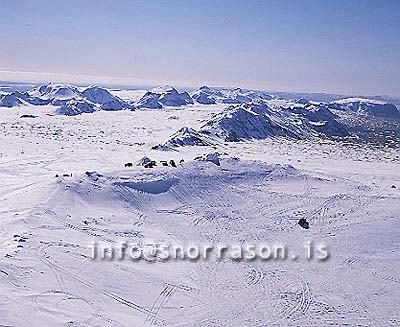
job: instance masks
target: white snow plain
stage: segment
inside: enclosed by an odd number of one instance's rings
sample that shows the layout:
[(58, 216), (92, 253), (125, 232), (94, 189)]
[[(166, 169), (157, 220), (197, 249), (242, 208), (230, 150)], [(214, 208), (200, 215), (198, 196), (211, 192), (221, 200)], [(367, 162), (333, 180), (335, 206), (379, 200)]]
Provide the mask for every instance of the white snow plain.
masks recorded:
[[(55, 106), (24, 105), (0, 110), (0, 326), (316, 326), (400, 326), (400, 251), (399, 246), (400, 180), (399, 147), (372, 147), (362, 144), (326, 139), (297, 139), (280, 136), (241, 142), (220, 142), (212, 145), (179, 147), (168, 152), (150, 149), (164, 143), (180, 128), (189, 127), (198, 130), (215, 114), (224, 111), (229, 104), (196, 105), (174, 108), (109, 111), (99, 111), (73, 116), (54, 115)], [(134, 262), (129, 260), (99, 261), (91, 259), (91, 243), (95, 241), (113, 245), (121, 241), (144, 243), (150, 240), (171, 244), (223, 242), (231, 244), (256, 243), (282, 243), (300, 255), (307, 241), (327, 244), (331, 258), (324, 261), (298, 259), (262, 261), (196, 261)], [(150, 170), (134, 164), (145, 156), (155, 160), (185, 160), (176, 168), (158, 165)], [(119, 91), (114, 93), (126, 101), (136, 102), (146, 91)], [(220, 167), (211, 162), (193, 160), (197, 156), (220, 152)], [(298, 218), (307, 218), (311, 229), (306, 230), (297, 225)], [(32, 115), (37, 118), (19, 118), (24, 115)], [(131, 161), (134, 167), (123, 167)]]

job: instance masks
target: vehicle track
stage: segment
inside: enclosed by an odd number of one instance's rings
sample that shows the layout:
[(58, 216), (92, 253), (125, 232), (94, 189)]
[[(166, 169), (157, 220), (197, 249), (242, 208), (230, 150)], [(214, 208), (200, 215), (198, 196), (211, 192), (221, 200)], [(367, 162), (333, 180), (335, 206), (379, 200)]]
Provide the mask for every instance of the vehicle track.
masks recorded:
[(147, 309), (112, 292), (103, 289), (98, 287), (93, 283), (87, 280), (72, 272), (65, 269), (51, 261), (48, 257), (44, 251), (44, 248), (40, 248), (39, 254), (34, 254), (38, 259), (49, 267), (53, 270), (57, 270), (65, 276), (80, 283), (102, 295), (115, 301), (122, 305), (126, 306), (146, 316), (153, 317), (154, 321), (159, 321), (165, 324), (172, 324), (158, 314), (154, 313)]
[(145, 322), (152, 326), (157, 320), (159, 313), (162, 308), (168, 301), (175, 291), (175, 286), (170, 285), (166, 285), (162, 290), (159, 295), (154, 302), (150, 310), (150, 314), (146, 317)]

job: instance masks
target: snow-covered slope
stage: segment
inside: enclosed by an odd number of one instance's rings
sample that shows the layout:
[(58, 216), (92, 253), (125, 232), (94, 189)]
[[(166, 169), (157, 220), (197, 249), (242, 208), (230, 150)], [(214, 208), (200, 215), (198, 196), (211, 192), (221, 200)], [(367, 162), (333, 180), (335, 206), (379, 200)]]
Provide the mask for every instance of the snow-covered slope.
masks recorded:
[(155, 93), (148, 91), (142, 97), (136, 104), (135, 102), (135, 106), (139, 108), (154, 109), (160, 109), (162, 108), (162, 104), (159, 101), (159, 95)]
[(5, 107), (9, 108), (22, 105), (23, 103), (19, 97), (18, 97), (13, 93), (8, 93), (10, 94), (6, 94), (0, 95), (0, 107)]
[(154, 147), (154, 149), (162, 150), (166, 150), (173, 149), (177, 147), (186, 146), (209, 146), (216, 145), (217, 141), (208, 136), (204, 131), (198, 131), (192, 128), (187, 127), (183, 127), (171, 136), (164, 144), (160, 145)]
[(198, 103), (206, 105), (216, 104), (216, 100), (211, 96), (211, 93), (209, 93), (201, 88), (198, 90), (194, 91), (190, 93), (190, 95), (194, 101), (195, 100)]
[[(14, 211), (3, 210), (1, 222), (3, 260), (0, 264), (1, 318), (6, 326), (78, 325), (123, 326), (217, 326), (252, 327), (256, 324), (266, 326), (327, 326), (334, 322), (344, 326), (357, 326), (362, 314), (363, 325), (388, 326), (397, 319), (397, 308), (386, 303), (395, 303), (398, 298), (396, 236), (400, 229), (394, 218), (399, 208), (397, 191), (386, 191), (370, 182), (361, 182), (339, 174), (304, 172), (290, 165), (272, 164), (256, 161), (219, 158), (212, 154), (177, 167), (115, 171), (83, 171), (72, 178), (43, 176), (13, 189), (12, 196), (2, 194), (3, 206), (14, 204)], [(92, 244), (116, 247), (123, 242), (142, 246), (154, 242), (171, 246), (225, 244), (285, 245), (290, 255), (287, 260), (233, 260), (226, 256), (219, 260), (214, 259), (216, 250), (209, 260), (134, 261), (128, 258), (111, 260), (92, 259)], [(328, 247), (331, 258), (319, 262), (316, 248), (321, 245)], [(29, 199), (42, 195), (27, 208), (16, 200), (30, 194)], [(308, 218), (311, 228), (304, 231), (297, 223), (299, 217)], [(307, 244), (311, 241), (315, 252), (312, 259), (307, 259)], [(270, 161), (273, 153), (267, 151), (256, 154)]]
[(115, 99), (112, 99), (107, 102), (100, 104), (99, 109), (100, 110), (112, 111), (116, 111), (126, 109), (133, 109), (133, 107), (131, 106), (119, 99), (113, 98)]
[(103, 104), (111, 101), (115, 99), (115, 98), (110, 92), (103, 88), (101, 88), (97, 86), (91, 86), (82, 91), (81, 95), (87, 99), (89, 101), (94, 103)]

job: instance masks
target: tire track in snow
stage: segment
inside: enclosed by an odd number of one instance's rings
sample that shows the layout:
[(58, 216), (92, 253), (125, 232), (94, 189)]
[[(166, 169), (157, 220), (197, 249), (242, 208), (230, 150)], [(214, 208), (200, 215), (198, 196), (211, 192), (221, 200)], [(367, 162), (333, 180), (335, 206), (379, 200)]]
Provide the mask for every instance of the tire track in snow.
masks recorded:
[(251, 269), (247, 277), (247, 284), (250, 285), (255, 285), (260, 284), (264, 277), (264, 274), (261, 269), (255, 266), (256, 267), (251, 268)]
[(163, 318), (147, 309), (112, 292), (103, 289), (98, 287), (93, 283), (83, 278), (72, 272), (65, 269), (51, 261), (44, 252), (43, 248), (40, 254), (35, 255), (39, 260), (53, 269), (58, 271), (62, 273), (66, 276), (105, 296), (117, 302), (122, 305), (126, 306), (142, 314), (147, 316), (154, 317), (154, 321), (159, 321), (165, 324), (171, 324)]
[(147, 317), (146, 316), (145, 323), (149, 323), (151, 327), (157, 320), (159, 313), (163, 306), (167, 303), (169, 299), (173, 294), (175, 290), (175, 286), (170, 285), (166, 285), (162, 290), (159, 295), (154, 302), (150, 310), (151, 315), (150, 313)]
[(116, 243), (116, 241), (112, 239), (105, 237), (90, 230), (90, 228), (86, 227), (82, 227), (82, 228), (77, 226), (58, 216), (54, 211), (50, 210), (46, 210), (45, 213), (50, 215), (53, 219), (63, 224), (65, 227), (76, 231), (96, 238), (109, 243)]

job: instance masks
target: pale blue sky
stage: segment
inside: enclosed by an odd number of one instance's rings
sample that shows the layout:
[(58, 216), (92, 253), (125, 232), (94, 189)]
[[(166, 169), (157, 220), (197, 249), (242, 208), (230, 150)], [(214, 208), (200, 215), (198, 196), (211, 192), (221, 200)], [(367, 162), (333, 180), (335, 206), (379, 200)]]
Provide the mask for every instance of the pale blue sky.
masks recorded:
[[(400, 1), (282, 1), (73, 1), (30, 1), (0, 0), (0, 71), (17, 71), (43, 73), (65, 74), (98, 76), (99, 80), (109, 79), (116, 82), (157, 84), (166, 82), (177, 85), (221, 85), (292, 91), (318, 91), (360, 94), (386, 94), (400, 96)], [(6, 79), (11, 73), (0, 73), (0, 79)], [(35, 74), (35, 78), (46, 79), (46, 75)]]

